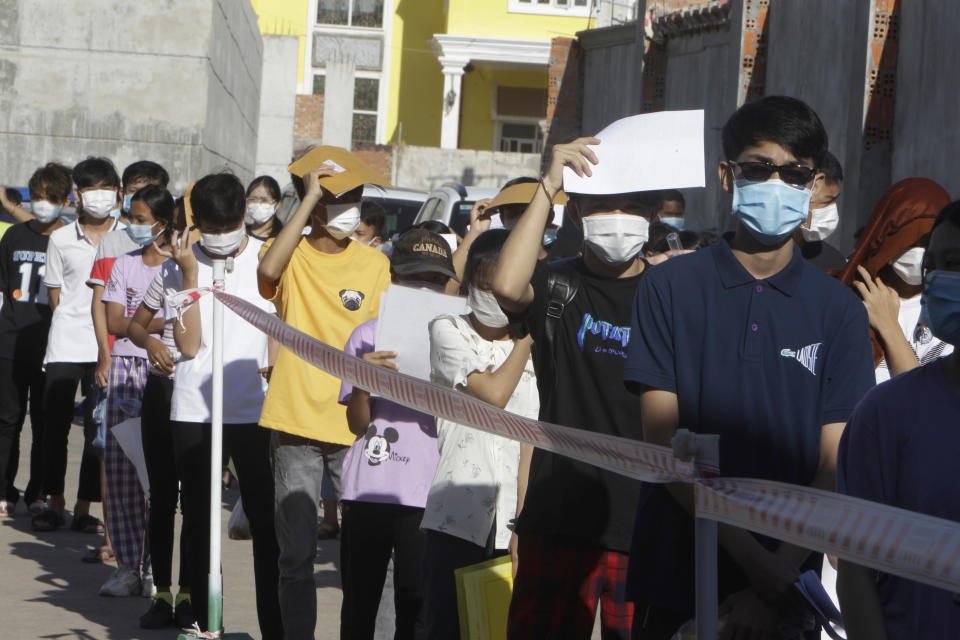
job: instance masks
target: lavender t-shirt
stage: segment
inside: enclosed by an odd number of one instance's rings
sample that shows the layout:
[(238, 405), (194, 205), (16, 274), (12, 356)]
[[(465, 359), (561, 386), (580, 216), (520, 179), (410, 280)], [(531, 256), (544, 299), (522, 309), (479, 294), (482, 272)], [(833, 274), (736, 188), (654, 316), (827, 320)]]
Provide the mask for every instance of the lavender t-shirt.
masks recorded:
[[(142, 257), (143, 250), (140, 249), (118, 257), (115, 261), (102, 296), (102, 301), (123, 304), (126, 318), (133, 317), (146, 291), (160, 269), (161, 265), (152, 267), (145, 264)], [(128, 356), (146, 358), (147, 352), (133, 344), (128, 338), (116, 337), (111, 353), (112, 356)], [(154, 338), (159, 338), (159, 334), (154, 334)]]
[[(341, 499), (368, 502), (394, 504), (423, 508), (437, 467), (439, 456), (435, 421), (433, 417), (381, 398), (371, 398), (371, 422), (365, 436), (358, 437), (346, 454), (342, 474)], [(344, 347), (345, 354), (358, 357), (375, 350), (377, 318), (357, 326)], [(345, 405), (349, 403), (353, 386), (343, 382), (338, 402)]]

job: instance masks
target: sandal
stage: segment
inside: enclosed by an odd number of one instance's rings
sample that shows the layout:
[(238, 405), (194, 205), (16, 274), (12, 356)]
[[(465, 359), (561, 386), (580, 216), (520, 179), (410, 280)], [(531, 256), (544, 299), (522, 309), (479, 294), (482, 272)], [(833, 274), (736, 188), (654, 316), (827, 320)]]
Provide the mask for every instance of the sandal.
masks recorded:
[(70, 527), (71, 530), (84, 533), (99, 534), (103, 534), (105, 529), (102, 521), (88, 513), (87, 514), (75, 515), (72, 520)]
[(106, 546), (102, 546), (98, 548), (90, 548), (87, 553), (81, 557), (81, 562), (93, 564), (106, 564), (116, 560), (114, 552), (112, 548)]
[(32, 530), (40, 532), (48, 532), (57, 530), (65, 524), (65, 516), (52, 509), (47, 509), (32, 518), (31, 522)]

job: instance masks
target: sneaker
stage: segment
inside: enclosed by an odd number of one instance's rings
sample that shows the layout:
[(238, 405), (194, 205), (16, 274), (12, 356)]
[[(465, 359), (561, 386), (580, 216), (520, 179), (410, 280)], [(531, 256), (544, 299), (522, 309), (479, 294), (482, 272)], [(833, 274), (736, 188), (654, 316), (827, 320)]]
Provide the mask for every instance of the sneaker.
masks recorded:
[(130, 569), (119, 567), (110, 578), (101, 587), (98, 594), (102, 596), (121, 597), (139, 595), (141, 586), (139, 577), (134, 569)]
[(196, 618), (193, 611), (191, 600), (185, 598), (181, 599), (178, 595), (178, 600), (175, 607), (173, 617), (174, 625), (179, 628), (185, 630), (191, 629), (196, 623)]
[(172, 625), (174, 620), (173, 615), (173, 608), (166, 600), (158, 598), (154, 598), (150, 607), (147, 612), (140, 617), (139, 622), (140, 627), (146, 629), (161, 629), (166, 628)]
[(153, 578), (152, 573), (145, 573), (141, 580), (141, 596), (145, 598), (153, 598), (157, 592)]
[(4, 500), (0, 500), (0, 516), (7, 516), (12, 517), (15, 511), (16, 503)]

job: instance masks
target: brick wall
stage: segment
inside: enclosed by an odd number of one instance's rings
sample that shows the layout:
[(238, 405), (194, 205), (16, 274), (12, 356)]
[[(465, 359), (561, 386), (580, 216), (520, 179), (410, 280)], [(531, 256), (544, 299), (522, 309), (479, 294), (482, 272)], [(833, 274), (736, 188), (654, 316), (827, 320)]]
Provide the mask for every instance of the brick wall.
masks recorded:
[(322, 137), (324, 95), (315, 95), (297, 94), (296, 99), (296, 105), (294, 129), (294, 147), (301, 147), (311, 144), (319, 144)]
[(391, 180), (393, 147), (390, 145), (378, 145), (370, 143), (362, 143), (354, 145), (352, 152), (359, 157), (372, 168), (377, 171), (388, 180)]
[(552, 39), (548, 75), (548, 94), (546, 118), (547, 131), (545, 155), (549, 150), (554, 144), (568, 142), (580, 136), (582, 101), (582, 85), (581, 70), (582, 50), (577, 40), (566, 37), (557, 37)]

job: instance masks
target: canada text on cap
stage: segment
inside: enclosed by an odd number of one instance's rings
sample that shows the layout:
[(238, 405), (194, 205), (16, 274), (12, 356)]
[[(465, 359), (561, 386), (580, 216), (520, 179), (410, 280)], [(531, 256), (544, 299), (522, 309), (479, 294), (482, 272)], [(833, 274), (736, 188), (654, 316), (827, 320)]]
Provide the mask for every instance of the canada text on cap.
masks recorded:
[(340, 147), (330, 146), (318, 146), (290, 165), (287, 170), (292, 174), (303, 178), (310, 172), (323, 166), (327, 166), (333, 169), (335, 175), (320, 178), (319, 182), (323, 188), (338, 197), (349, 191), (365, 184), (369, 184), (387, 187), (391, 186), (387, 179), (348, 150)]

